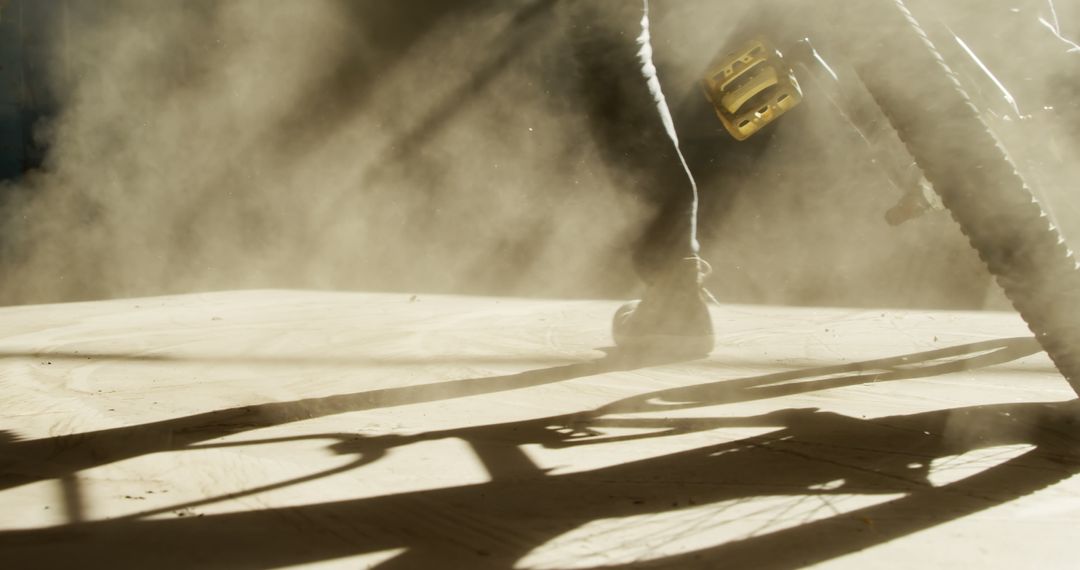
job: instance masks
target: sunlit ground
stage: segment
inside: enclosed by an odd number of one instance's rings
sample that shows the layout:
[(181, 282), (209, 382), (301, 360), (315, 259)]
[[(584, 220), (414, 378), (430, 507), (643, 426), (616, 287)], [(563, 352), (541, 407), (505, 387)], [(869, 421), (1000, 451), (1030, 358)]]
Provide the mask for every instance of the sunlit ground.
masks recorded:
[(645, 564), (685, 568), (727, 561), (741, 566), (909, 567), (914, 562), (932, 567), (1066, 567), (1080, 508), (1075, 397), (1015, 315), (1003, 313), (917, 312), (727, 306), (714, 308), (719, 346), (707, 360), (667, 363), (606, 356), (608, 318), (618, 303), (367, 294), (255, 291), (7, 308), (0, 311), (0, 401), (6, 431), (0, 443), (0, 557), (14, 567), (42, 567), (79, 558), (95, 564), (230, 567), (326, 566), (588, 568)]

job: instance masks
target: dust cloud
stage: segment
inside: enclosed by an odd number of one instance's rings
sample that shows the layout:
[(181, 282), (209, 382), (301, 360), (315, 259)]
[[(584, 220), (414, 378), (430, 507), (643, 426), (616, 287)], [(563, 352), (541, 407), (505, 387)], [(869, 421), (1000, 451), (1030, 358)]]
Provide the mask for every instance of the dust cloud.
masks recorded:
[[(112, 0), (92, 5), (69, 3), (56, 25), (64, 30), (51, 67), (62, 111), (38, 132), (51, 146), (47, 163), (4, 194), (1, 302), (8, 304), (245, 288), (306, 288), (547, 296), (630, 297), (638, 286), (630, 266), (630, 249), (656, 207), (626, 173), (604, 161), (583, 97), (571, 36), (595, 30), (629, 42), (638, 31), (604, 29), (603, 11), (615, 3), (522, 1), (390, 2), (230, 0), (170, 3)], [(989, 278), (945, 212), (933, 212), (895, 229), (882, 216), (899, 198), (856, 140), (829, 116), (822, 102), (811, 98), (778, 127), (754, 165), (733, 167), (719, 151), (697, 150), (703, 172), (703, 251), (717, 269), (709, 285), (726, 302), (977, 307), (987, 302)], [(738, 20), (707, 1), (653, 1), (656, 55), (669, 100), (701, 97), (694, 83)]]
[(237, 1), (151, 4), (132, 0), (69, 8), (81, 25), (69, 27), (56, 78), (62, 92), (62, 112), (50, 129), (50, 162), (16, 194), (24, 201), (9, 206), (4, 302), (70, 299), (228, 288), (289, 287), (551, 294), (609, 286), (612, 279), (624, 280), (629, 262), (611, 253), (645, 213), (633, 199), (617, 197), (618, 174), (600, 169), (579, 115), (554, 92), (555, 70), (565, 65), (557, 11), (537, 3), (394, 3), (321, 0), (289, 3)]

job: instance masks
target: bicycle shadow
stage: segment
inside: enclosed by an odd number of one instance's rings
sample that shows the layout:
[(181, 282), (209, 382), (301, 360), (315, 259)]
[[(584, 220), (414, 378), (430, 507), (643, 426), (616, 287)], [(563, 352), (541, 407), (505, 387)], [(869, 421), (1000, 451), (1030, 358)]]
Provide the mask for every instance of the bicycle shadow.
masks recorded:
[[(707, 384), (691, 389), (661, 391), (616, 402), (588, 413), (418, 434), (343, 440), (333, 451), (358, 456), (357, 467), (399, 447), (427, 439), (458, 438), (469, 443), (490, 473), (488, 483), (302, 506), (174, 519), (150, 518), (162, 512), (37, 530), (0, 532), (0, 548), (21, 557), (19, 563), (46, 564), (75, 558), (96, 564), (231, 567), (266, 567), (313, 562), (372, 552), (405, 549), (379, 567), (508, 567), (543, 552), (542, 547), (597, 521), (652, 517), (768, 496), (831, 497), (843, 494), (903, 494), (902, 498), (803, 524), (647, 562), (624, 561), (620, 567), (675, 567), (714, 566), (795, 567), (852, 552), (1000, 504), (1070, 476), (1078, 470), (1075, 402), (981, 406), (865, 420), (812, 410), (788, 409), (746, 418), (707, 417), (668, 419), (613, 417), (652, 409), (643, 402), (677, 402), (681, 409), (769, 396), (769, 391), (822, 389), (867, 382), (867, 371), (893, 366), (878, 379), (913, 378), (1008, 361), (1039, 350), (1032, 339), (1005, 339), (901, 357)], [(648, 459), (574, 473), (554, 475), (533, 463), (521, 448), (528, 443), (551, 448), (598, 445), (634, 438), (653, 438), (732, 427), (775, 427), (767, 434)], [(939, 488), (927, 480), (933, 459), (955, 456), (970, 450), (1009, 444), (1027, 444), (1031, 450), (995, 468)], [(632, 436), (606, 436), (604, 428), (633, 427), (654, 431)], [(525, 373), (563, 376), (582, 371), (571, 366)], [(797, 382), (805, 378), (846, 372), (849, 376)], [(572, 561), (564, 559), (546, 567), (570, 566)]]
[[(669, 355), (640, 353), (628, 354), (605, 348), (605, 356), (600, 359), (504, 375), (373, 390), (316, 398), (235, 407), (154, 422), (34, 440), (20, 440), (11, 433), (0, 439), (0, 490), (45, 479), (62, 479), (76, 472), (152, 453), (181, 450), (214, 439), (243, 432), (337, 414), (453, 399), (538, 386), (602, 373), (653, 366), (678, 361)], [(797, 390), (855, 385), (874, 380), (912, 378), (998, 364), (1042, 350), (1032, 338), (1011, 338), (969, 344), (898, 357), (765, 375), (739, 380), (726, 380), (657, 393), (615, 402), (590, 413), (594, 416), (625, 411), (642, 411), (641, 403), (665, 397), (688, 402), (695, 398), (729, 402), (742, 401), (739, 391), (770, 397)], [(826, 384), (790, 384), (797, 380), (830, 375), (842, 375)], [(866, 377), (874, 371), (884, 372), (884, 377)], [(915, 366), (910, 371), (898, 370), (898, 366)], [(124, 355), (110, 355), (110, 359), (125, 360)], [(952, 361), (946, 359), (963, 356), (968, 357)]]

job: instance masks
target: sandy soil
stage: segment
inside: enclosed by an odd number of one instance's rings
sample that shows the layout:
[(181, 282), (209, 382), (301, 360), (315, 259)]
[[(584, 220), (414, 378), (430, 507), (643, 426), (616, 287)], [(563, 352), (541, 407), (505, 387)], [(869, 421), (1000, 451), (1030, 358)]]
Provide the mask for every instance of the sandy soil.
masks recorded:
[(283, 291), (241, 291), (0, 309), (0, 567), (265, 568), (303, 565), (394, 568), (796, 567), (817, 564), (832, 568), (1071, 568), (1080, 520), (1079, 409), (1072, 394), (1015, 314), (818, 309), (729, 306), (714, 308), (719, 347), (707, 360), (667, 363), (609, 355), (608, 319), (619, 303)]

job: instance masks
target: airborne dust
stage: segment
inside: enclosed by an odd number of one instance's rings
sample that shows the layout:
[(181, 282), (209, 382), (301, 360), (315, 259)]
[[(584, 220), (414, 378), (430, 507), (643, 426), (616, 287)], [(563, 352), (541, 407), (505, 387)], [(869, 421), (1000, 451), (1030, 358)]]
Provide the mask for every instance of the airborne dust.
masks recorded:
[[(90, 6), (68, 3), (50, 70), (60, 104), (60, 113), (38, 130), (51, 149), (43, 168), (4, 191), (0, 302), (11, 304), (246, 288), (310, 288), (517, 295), (629, 297), (638, 286), (629, 261), (631, 247), (655, 208), (626, 173), (606, 163), (581, 98), (584, 84), (572, 39), (591, 34), (610, 41), (632, 41), (638, 30), (606, 27), (605, 3), (470, 0), (458, 2), (309, 0), (301, 3), (245, 0), (157, 3), (115, 0)], [(976, 308), (999, 302), (993, 285), (945, 212), (934, 212), (894, 228), (882, 216), (900, 197), (849, 130), (832, 118), (823, 102), (811, 97), (779, 125), (756, 165), (730, 169), (720, 154), (709, 162), (716, 171), (702, 189), (704, 253), (717, 270), (709, 285), (721, 300), (735, 302)], [(653, 0), (654, 44), (668, 99), (699, 97), (694, 82), (737, 21), (706, 1)], [(953, 30), (1023, 84), (1016, 98), (1036, 115), (1051, 105), (1046, 93), (1070, 92), (1075, 106), (1078, 53), (1052, 60), (1073, 70), (1039, 69), (993, 35), (1014, 25), (1013, 5), (1047, 6), (1047, 2), (951, 3), (949, 20), (968, 23)], [(1077, 142), (1075, 116), (1041, 159), (1070, 167)], [(1078, 2), (1057, 2), (1055, 30), (1071, 38), (1080, 35)], [(1046, 167), (1044, 179), (1051, 188), (1077, 176)]]

